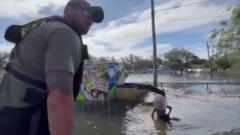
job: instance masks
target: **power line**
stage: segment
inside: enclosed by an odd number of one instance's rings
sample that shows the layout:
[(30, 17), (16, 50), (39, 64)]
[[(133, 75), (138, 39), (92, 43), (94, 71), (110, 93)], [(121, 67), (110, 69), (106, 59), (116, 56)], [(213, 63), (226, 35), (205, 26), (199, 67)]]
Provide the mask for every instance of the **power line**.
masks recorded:
[[(208, 17), (196, 18), (173, 18), (175, 17), (171, 18), (167, 18), (162, 21), (164, 21), (168, 20), (183, 21), (205, 21), (211, 19), (213, 19), (226, 16), (226, 17), (229, 16), (230, 18), (230, 14), (228, 15), (220, 15)], [(190, 3), (183, 4), (179, 6), (174, 6), (166, 8), (159, 9), (155, 10), (155, 12), (167, 10), (172, 9), (174, 9), (186, 6), (190, 6), (195, 4), (199, 4), (206, 1), (210, 1), (208, 0), (197, 0), (199, 1), (195, 1)], [(150, 17), (148, 16), (144, 16), (146, 17), (141, 18), (141, 20), (149, 19)]]
[[(231, 15), (229, 14), (221, 14), (223, 15), (208, 16), (204, 16), (196, 18), (190, 18), (192, 17), (184, 18), (176, 18), (178, 17), (174, 18), (176, 17), (168, 18), (161, 18), (161, 21), (172, 21), (170, 20), (179, 21), (207, 21), (213, 19), (224, 17), (231, 17)], [(149, 18), (150, 17), (144, 17), (146, 18), (142, 18), (142, 20)]]
[(167, 18), (163, 20), (173, 20), (182, 21), (180, 20), (185, 21), (193, 21), (197, 20), (195, 21), (200, 20), (205, 20), (214, 19), (222, 17), (226, 17), (229, 16), (230, 17), (229, 13), (228, 16), (226, 13), (225, 15), (221, 15), (211, 16), (196, 18), (189, 18), (191, 17), (187, 18)]
[(202, 0), (198, 1), (189, 3), (183, 4), (179, 6), (175, 5), (177, 6), (168, 7), (168, 8), (157, 9), (156, 12), (167, 10), (169, 10), (183, 7), (188, 6), (199, 4), (206, 1), (210, 1), (208, 0)]
[[(209, 16), (202, 17), (198, 18), (190, 18), (192, 17), (186, 18), (175, 18), (175, 17), (163, 19), (165, 20), (169, 20), (184, 21), (189, 21), (202, 20), (206, 20), (222, 17), (223, 17), (227, 16), (225, 17), (229, 16), (229, 17), (232, 15), (228, 14), (222, 14), (224, 15)], [(140, 19), (142, 20), (150, 18), (150, 16), (146, 16), (142, 18)], [(192, 6), (192, 4), (196, 4), (197, 2), (194, 3), (188, 3), (187, 7), (188, 6), (191, 4)], [(168, 9), (170, 8), (166, 8), (164, 9), (160, 9), (163, 10)], [(202, 0), (201, 2), (206, 1), (208, 0)], [(220, 11), (221, 14), (223, 11)], [(198, 3), (200, 3), (200, 2), (199, 0)], [(185, 6), (187, 5), (182, 5)], [(182, 7), (181, 5), (180, 7)], [(172, 6), (171, 8), (173, 8)]]
[[(144, 35), (143, 33), (144, 37), (142, 38), (145, 38), (146, 37), (147, 25), (148, 24), (146, 20), (144, 23)], [(146, 2), (145, 0), (145, 4), (148, 6), (149, 5), (147, 0)]]

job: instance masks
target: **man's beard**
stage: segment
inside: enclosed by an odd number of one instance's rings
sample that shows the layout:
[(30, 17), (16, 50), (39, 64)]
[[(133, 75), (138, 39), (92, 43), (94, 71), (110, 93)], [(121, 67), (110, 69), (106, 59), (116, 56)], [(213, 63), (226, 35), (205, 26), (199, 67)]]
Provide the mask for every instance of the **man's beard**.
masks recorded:
[(72, 23), (72, 27), (74, 30), (76, 32), (81, 35), (85, 34), (89, 31), (83, 29), (82, 27), (74, 23)]

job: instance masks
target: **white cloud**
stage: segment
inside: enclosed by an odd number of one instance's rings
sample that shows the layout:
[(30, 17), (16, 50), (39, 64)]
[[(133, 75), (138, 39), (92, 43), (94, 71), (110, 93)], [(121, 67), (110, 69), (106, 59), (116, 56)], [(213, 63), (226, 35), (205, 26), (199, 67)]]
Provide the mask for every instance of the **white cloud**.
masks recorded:
[(43, 8), (48, 7), (50, 7), (52, 11), (53, 10), (59, 9), (61, 7), (68, 1), (66, 0), (0, 0), (0, 18), (14, 19), (16, 20), (28, 18), (37, 18), (43, 16), (40, 12)]
[[(152, 42), (146, 43), (144, 42), (151, 37), (151, 11), (149, 7), (148, 9), (141, 11), (140, 10), (132, 13), (126, 13), (126, 16), (109, 22), (105, 26), (101, 27), (97, 27), (93, 30), (85, 38), (84, 36), (85, 41), (89, 46), (89, 52), (96, 56), (109, 56), (122, 57), (130, 54), (134, 54), (145, 57), (148, 57), (152, 55)], [(225, 12), (225, 5), (219, 5), (199, 3), (194, 5), (189, 6), (185, 6), (164, 11), (160, 9), (162, 9), (174, 6), (180, 6), (185, 4), (183, 3), (191, 3), (191, 0), (169, 0), (169, 2), (164, 3), (160, 3), (155, 7), (156, 13), (156, 30), (157, 34), (164, 33), (169, 33), (183, 30), (210, 23), (218, 21), (226, 17), (212, 19), (194, 20), (184, 21), (184, 19), (191, 18), (203, 18), (221, 15)], [(48, 7), (52, 10), (56, 10), (64, 6), (68, 0), (4, 0), (0, 0), (0, 18), (9, 18), (17, 20), (21, 19), (32, 18), (37, 18), (44, 15), (40, 13), (44, 8)], [(158, 45), (158, 53), (162, 54), (174, 46), (167, 43), (163, 43), (165, 44)], [(145, 47), (139, 48), (134, 48), (135, 45), (149, 44), (150, 45)], [(110, 48), (114, 48), (110, 50), (116, 50), (114, 51), (109, 51)]]
[(5, 43), (7, 44), (4, 43), (0, 43), (0, 53), (3, 52), (8, 52), (9, 53), (11, 51), (14, 46), (13, 44)]
[[(109, 55), (118, 57), (136, 53), (136, 54), (148, 57), (152, 55), (152, 52), (150, 48), (144, 48), (137, 50), (132, 48), (132, 47), (144, 42), (147, 38), (151, 37), (151, 20), (150, 9), (146, 9), (145, 11), (139, 11), (135, 12), (117, 20), (114, 20), (108, 23), (108, 25), (97, 29), (88, 36), (86, 38), (86, 43), (91, 46), (89, 50), (98, 56), (109, 56)], [(219, 16), (223, 14), (229, 14), (231, 13), (226, 13), (226, 9), (225, 5), (217, 5), (211, 4), (207, 5), (203, 3), (199, 3), (194, 5), (189, 6), (185, 6), (165, 11), (161, 11), (161, 9), (167, 8), (172, 6), (185, 5), (183, 4), (192, 2), (188, 0), (181, 0), (183, 1), (175, 0), (170, 0), (172, 1), (156, 6), (156, 30), (157, 34), (164, 33), (169, 33), (183, 30), (210, 23), (216, 22), (221, 20), (227, 16), (211, 19), (206, 19), (215, 16)], [(117, 52), (108, 52), (105, 46), (109, 46), (117, 48), (122, 48)], [(205, 54), (200, 54), (197, 50), (196, 52), (197, 54), (205, 57)], [(164, 51), (164, 49), (159, 49), (158, 52)], [(202, 18), (202, 20), (195, 20), (193, 19)], [(188, 21), (184, 21), (184, 19), (189, 19)]]
[(188, 50), (192, 52), (197, 56), (200, 58), (208, 59), (208, 57), (206, 43), (203, 42), (198, 44), (184, 45), (183, 48)]

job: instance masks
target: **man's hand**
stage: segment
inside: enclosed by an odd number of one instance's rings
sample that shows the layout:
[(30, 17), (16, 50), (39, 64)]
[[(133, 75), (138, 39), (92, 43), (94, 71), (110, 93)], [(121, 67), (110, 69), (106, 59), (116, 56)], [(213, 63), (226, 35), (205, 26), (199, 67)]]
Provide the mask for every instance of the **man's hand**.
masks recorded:
[(153, 120), (154, 120), (154, 113), (158, 111), (156, 110), (158, 109), (154, 108), (151, 115)]
[(52, 71), (46, 73), (46, 77), (48, 90), (49, 94), (47, 101), (48, 122), (51, 135), (71, 135), (74, 125), (74, 118), (75, 112), (73, 94), (73, 75), (70, 73), (62, 71)]
[(166, 114), (170, 116), (171, 110), (172, 112), (172, 107), (168, 105), (167, 107), (169, 110), (170, 111)]

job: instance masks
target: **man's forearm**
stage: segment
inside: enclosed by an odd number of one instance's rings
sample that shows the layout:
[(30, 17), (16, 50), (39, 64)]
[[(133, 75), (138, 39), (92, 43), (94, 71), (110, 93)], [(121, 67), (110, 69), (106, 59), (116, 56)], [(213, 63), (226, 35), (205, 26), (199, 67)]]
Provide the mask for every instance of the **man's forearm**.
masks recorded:
[(73, 96), (71, 95), (66, 95), (61, 92), (61, 90), (54, 90), (49, 94), (47, 102), (48, 116), (49, 127), (51, 135), (71, 135), (74, 125), (74, 120), (75, 112)]

